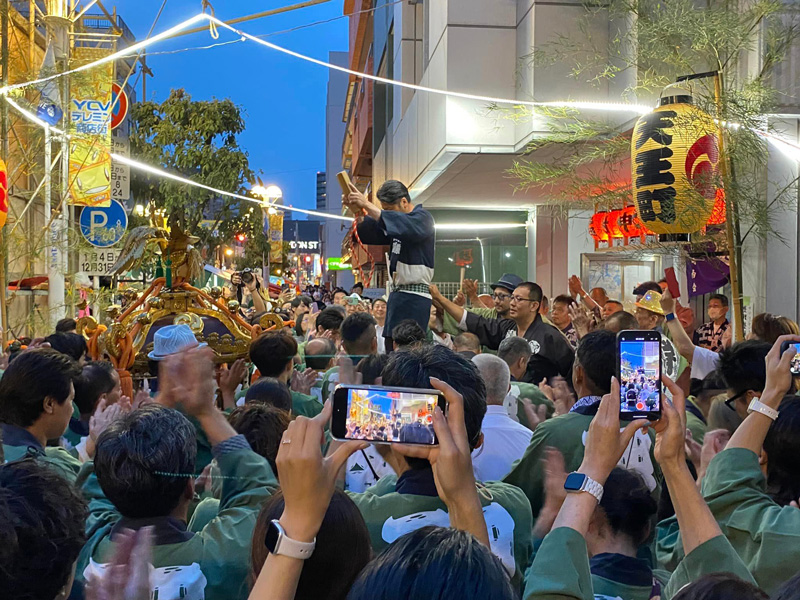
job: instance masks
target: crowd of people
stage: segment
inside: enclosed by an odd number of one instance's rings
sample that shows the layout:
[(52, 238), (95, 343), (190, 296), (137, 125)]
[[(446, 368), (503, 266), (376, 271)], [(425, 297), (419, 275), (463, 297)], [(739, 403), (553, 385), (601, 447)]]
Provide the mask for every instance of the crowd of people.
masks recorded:
[[(3, 453), (0, 472), (0, 596), (24, 600), (207, 600), (526, 599), (800, 599), (800, 466), (800, 401), (791, 367), (796, 351), (781, 352), (784, 342), (800, 342), (800, 329), (790, 318), (757, 314), (745, 340), (733, 343), (725, 296), (713, 295), (708, 303), (708, 322), (696, 327), (694, 315), (673, 298), (664, 281), (639, 284), (633, 313), (599, 287), (586, 292), (576, 276), (548, 301), (540, 285), (506, 273), (481, 297), (478, 283), (467, 279), (452, 299), (430, 284), (423, 315), (394, 322), (417, 283), (408, 283), (394, 298), (365, 299), (362, 285), (348, 291), (317, 288), (266, 300), (286, 316), (287, 327), (254, 338), (247, 357), (223, 366), (184, 324), (161, 327), (148, 354), (155, 368), (131, 398), (122, 395), (119, 375), (108, 362), (89, 360), (86, 341), (66, 318), (48, 338), (20, 341), (6, 347), (0, 367), (0, 427)], [(408, 416), (389, 408), (382, 432), (352, 436), (392, 441), (400, 420), (434, 431), (438, 443), (368, 443), (366, 439), (338, 440), (331, 436), (332, 394), (339, 383), (439, 390), (447, 406)], [(619, 373), (616, 334), (628, 330), (659, 330), (677, 352), (678, 373), (653, 384), (650, 365), (631, 365)], [(651, 396), (655, 386), (663, 392), (659, 421), (619, 421), (629, 394)], [(409, 204), (392, 223), (417, 212)]]

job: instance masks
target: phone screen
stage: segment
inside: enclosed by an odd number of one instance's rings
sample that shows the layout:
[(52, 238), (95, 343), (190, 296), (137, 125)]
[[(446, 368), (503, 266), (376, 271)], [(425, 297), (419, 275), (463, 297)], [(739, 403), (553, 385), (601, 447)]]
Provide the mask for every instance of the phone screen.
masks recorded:
[(787, 341), (783, 343), (781, 350), (781, 355), (787, 351), (791, 346), (795, 350), (795, 355), (791, 363), (790, 370), (793, 375), (800, 375), (800, 343), (792, 342)]
[(334, 439), (359, 440), (377, 443), (403, 443), (429, 445), (438, 444), (433, 427), (433, 412), (438, 403), (444, 410), (444, 398), (437, 390), (415, 390), (374, 386), (341, 386), (336, 389), (334, 396), (334, 410), (331, 428)]
[(619, 334), (618, 343), (621, 414), (628, 417), (647, 417), (660, 412), (661, 406), (661, 349), (660, 336), (657, 332), (641, 331), (624, 331)]

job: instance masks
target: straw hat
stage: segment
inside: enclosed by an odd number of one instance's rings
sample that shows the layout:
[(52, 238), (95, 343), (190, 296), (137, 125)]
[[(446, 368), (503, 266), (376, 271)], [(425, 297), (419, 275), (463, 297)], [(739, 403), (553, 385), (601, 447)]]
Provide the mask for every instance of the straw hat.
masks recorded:
[(154, 335), (154, 349), (147, 355), (151, 360), (158, 361), (164, 360), (168, 356), (182, 351), (200, 347), (204, 347), (208, 344), (198, 342), (194, 334), (189, 326), (184, 324), (161, 327)]
[(660, 303), (662, 297), (660, 293), (653, 291), (648, 291), (640, 300), (635, 303), (636, 306), (659, 315), (664, 316), (665, 314)]

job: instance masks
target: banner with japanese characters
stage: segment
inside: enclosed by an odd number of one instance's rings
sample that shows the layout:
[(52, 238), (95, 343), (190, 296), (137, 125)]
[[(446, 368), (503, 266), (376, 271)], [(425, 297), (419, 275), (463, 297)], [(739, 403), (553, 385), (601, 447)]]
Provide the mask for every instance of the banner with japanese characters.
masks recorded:
[[(69, 159), (69, 187), (70, 203), (77, 205), (95, 207), (109, 207), (111, 200), (111, 113), (114, 61), (78, 73), (71, 81), (71, 95), (69, 107), (69, 128), (71, 136)], [(94, 48), (75, 47), (71, 69), (97, 60), (109, 54), (109, 50)]]

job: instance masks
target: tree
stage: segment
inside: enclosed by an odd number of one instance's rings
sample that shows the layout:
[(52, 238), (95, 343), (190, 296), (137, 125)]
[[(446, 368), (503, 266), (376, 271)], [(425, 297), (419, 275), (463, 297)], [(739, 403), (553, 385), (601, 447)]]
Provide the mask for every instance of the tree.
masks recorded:
[[(706, 72), (718, 72), (720, 87), (715, 89), (713, 78), (696, 79), (689, 84), (695, 104), (724, 124), (719, 169), (705, 184), (724, 189), (727, 216), (732, 228), (731, 238), (692, 236), (693, 252), (710, 246), (729, 251), (741, 282), (742, 243), (751, 235), (763, 238), (776, 233), (771, 225), (776, 209), (789, 207), (796, 199), (797, 179), (777, 182), (777, 192), (768, 199), (766, 182), (767, 142), (761, 133), (769, 131), (766, 115), (776, 112), (785, 91), (774, 89), (774, 73), (800, 33), (796, 14), (780, 0), (752, 0), (741, 2), (725, 0), (587, 0), (576, 37), (555, 36), (552, 42), (533, 49), (527, 58), (529, 65), (540, 68), (558, 67), (576, 79), (597, 86), (621, 80), (628, 82), (622, 96), (633, 103), (653, 100), (679, 77)], [(630, 132), (612, 120), (586, 119), (573, 110), (536, 110), (550, 120), (550, 133), (531, 142), (528, 152), (549, 146), (548, 161), (523, 157), (510, 170), (520, 189), (536, 188), (543, 191), (553, 205), (562, 208), (612, 209), (631, 203), (631, 176), (625, 160), (630, 154)], [(592, 34), (599, 22), (608, 22), (602, 41)], [(511, 113), (514, 119), (528, 118), (531, 112), (516, 107)], [(699, 193), (687, 199), (689, 205), (706, 201)], [(741, 307), (741, 290), (733, 300)]]
[[(244, 185), (254, 179), (254, 173), (250, 168), (247, 154), (238, 144), (237, 137), (245, 128), (240, 109), (230, 100), (193, 101), (183, 89), (172, 90), (168, 98), (160, 103), (150, 101), (134, 104), (131, 109), (133, 124), (131, 135), (131, 152), (136, 159), (154, 165), (159, 165), (171, 172), (211, 187), (244, 195)], [(261, 231), (260, 208), (245, 201), (217, 195), (205, 190), (139, 171), (134, 171), (131, 182), (132, 192), (137, 201), (165, 210), (167, 214), (177, 213), (185, 229), (199, 237), (207, 256), (211, 256), (216, 247), (228, 241), (236, 234)]]

